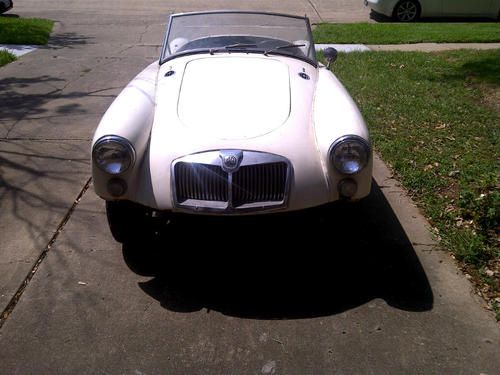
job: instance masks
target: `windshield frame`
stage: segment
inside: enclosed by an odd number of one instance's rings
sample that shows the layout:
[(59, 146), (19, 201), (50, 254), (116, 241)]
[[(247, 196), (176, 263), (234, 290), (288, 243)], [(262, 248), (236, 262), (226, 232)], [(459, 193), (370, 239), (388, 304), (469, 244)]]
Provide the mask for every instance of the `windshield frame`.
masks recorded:
[[(307, 33), (308, 41), (310, 44), (309, 49), (313, 51), (312, 54), (315, 55), (315, 47), (309, 18), (305, 16), (298, 16), (289, 14), (272, 12), (249, 11), (231, 10), (216, 10), (214, 11), (206, 11), (194, 12), (178, 13), (170, 15), (168, 24), (163, 43), (160, 56), (159, 63), (161, 65), (170, 60), (183, 56), (199, 54), (213, 54), (210, 48), (206, 48), (194, 49), (183, 51), (165, 56), (168, 49), (168, 41), (174, 19), (179, 17), (208, 15), (219, 14), (243, 14), (258, 15), (282, 17), (300, 20), (304, 21)], [(310, 64), (317, 68), (318, 64), (316, 58), (313, 59), (308, 56), (304, 55), (304, 57), (290, 54), (283, 50), (277, 49), (273, 49), (269, 50), (264, 54), (262, 50), (257, 50), (247, 49), (243, 50), (237, 49), (229, 49), (223, 52), (223, 48), (216, 48), (216, 53), (232, 53), (254, 53), (267, 56), (270, 55), (278, 55), (301, 60)]]

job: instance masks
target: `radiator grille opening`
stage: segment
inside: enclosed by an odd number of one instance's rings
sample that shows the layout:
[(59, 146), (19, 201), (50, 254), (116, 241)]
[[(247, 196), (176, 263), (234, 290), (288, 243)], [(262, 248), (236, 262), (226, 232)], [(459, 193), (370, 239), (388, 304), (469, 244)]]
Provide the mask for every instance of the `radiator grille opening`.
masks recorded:
[(233, 206), (239, 206), (245, 204), (261, 202), (270, 202), (268, 201), (280, 202), (284, 200), (287, 174), (287, 164), (279, 161), (278, 163), (260, 164), (241, 167), (237, 172), (233, 174)]
[(239, 168), (232, 172), (227, 172), (222, 168), (221, 151), (209, 151), (204, 153), (189, 155), (175, 162), (172, 171), (174, 184), (175, 204), (180, 207), (190, 210), (201, 211), (224, 211), (228, 212), (260, 210), (279, 208), (287, 205), (291, 171), (290, 163), (284, 158), (276, 155), (249, 151), (244, 151), (243, 159)]
[(180, 203), (190, 199), (205, 201), (228, 201), (228, 174), (222, 170), (219, 166), (209, 165), (210, 164), (188, 163), (180, 162), (175, 165), (175, 180), (177, 199)]

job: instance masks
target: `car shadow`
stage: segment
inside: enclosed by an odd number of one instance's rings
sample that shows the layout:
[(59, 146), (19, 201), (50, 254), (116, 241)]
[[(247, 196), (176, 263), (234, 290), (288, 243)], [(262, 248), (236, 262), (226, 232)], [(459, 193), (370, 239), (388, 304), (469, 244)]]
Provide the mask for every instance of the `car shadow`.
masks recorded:
[(260, 319), (299, 319), (337, 314), (364, 304), (376, 298), (383, 298), (390, 306), (409, 311), (426, 311), (433, 308), (433, 295), (430, 284), (410, 242), (393, 211), (378, 186), (374, 183), (372, 194), (357, 204), (339, 203), (293, 215), (277, 215), (261, 217), (222, 219), (193, 219), (170, 225), (168, 232), (157, 237), (135, 243), (123, 244), (123, 256), (130, 269), (138, 274), (152, 276), (150, 281), (138, 283), (143, 291), (160, 302), (163, 307), (171, 311), (190, 312), (205, 308), (231, 316)]

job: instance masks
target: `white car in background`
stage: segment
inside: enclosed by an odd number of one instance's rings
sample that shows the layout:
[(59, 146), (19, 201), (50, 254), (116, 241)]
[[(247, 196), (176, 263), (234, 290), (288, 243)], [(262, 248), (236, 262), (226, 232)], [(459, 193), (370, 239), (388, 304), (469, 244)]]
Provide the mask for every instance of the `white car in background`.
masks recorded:
[(392, 18), (401, 22), (409, 22), (414, 21), (421, 17), (475, 17), (498, 18), (500, 15), (500, 0), (364, 0), (365, 5), (370, 7), (375, 12)]
[[(159, 61), (153, 63), (129, 83), (108, 109), (95, 132), (92, 149), (93, 182), (96, 193), (105, 200), (109, 225), (114, 238), (121, 242), (130, 240), (143, 228), (149, 228), (164, 221), (166, 230), (179, 214), (220, 216), (257, 215), (306, 209), (342, 199), (355, 201), (369, 195), (372, 178), (372, 151), (367, 128), (356, 105), (340, 82), (329, 69), (317, 61), (309, 20), (305, 17), (261, 12), (221, 11), (171, 15), (166, 33), (164, 45)], [(325, 56), (330, 63), (336, 56), (336, 50), (325, 50)]]
[(13, 1), (11, 0), (0, 0), (0, 14), (1, 14), (9, 10), (13, 7)]

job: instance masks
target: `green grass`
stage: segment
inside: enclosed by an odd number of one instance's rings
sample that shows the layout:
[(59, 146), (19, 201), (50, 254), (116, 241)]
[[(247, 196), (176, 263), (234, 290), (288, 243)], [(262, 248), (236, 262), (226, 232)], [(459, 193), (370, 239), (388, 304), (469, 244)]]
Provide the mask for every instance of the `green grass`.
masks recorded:
[(491, 302), (491, 306), (500, 314), (500, 305), (491, 299), (500, 296), (500, 272), (492, 277), (491, 271), (500, 271), (500, 251), (498, 237), (500, 210), (500, 150), (499, 143), (500, 130), (500, 50), (480, 51), (462, 50), (443, 53), (389, 52), (373, 52), (341, 54), (332, 68), (357, 102), (368, 124), (375, 148), (392, 167), (400, 180), (429, 219), (444, 246), (448, 248), (474, 278), (481, 291)]
[(4, 50), (0, 50), (0, 67), (1, 67), (15, 60), (16, 58), (15, 56), (8, 52)]
[(328, 24), (319, 24), (314, 28), (313, 33), (314, 39), (316, 43), (349, 43), (372, 44), (399, 44), (429, 42), (443, 43), (478, 42), (500, 42), (500, 27), (499, 23), (412, 23), (408, 24), (394, 23), (372, 23), (334, 24)]
[(49, 20), (39, 19), (30, 19), (7, 17), (0, 17), (0, 44), (13, 44), (36, 45), (44, 45), (48, 43), (48, 40), (53, 27), (54, 22)]

